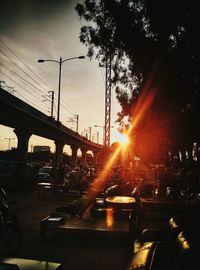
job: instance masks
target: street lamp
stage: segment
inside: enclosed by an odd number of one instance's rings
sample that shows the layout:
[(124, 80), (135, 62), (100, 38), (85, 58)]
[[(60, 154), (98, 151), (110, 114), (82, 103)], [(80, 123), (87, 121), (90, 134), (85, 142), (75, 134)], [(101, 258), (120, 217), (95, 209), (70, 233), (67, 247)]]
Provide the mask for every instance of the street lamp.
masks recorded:
[(57, 121), (59, 124), (60, 116), (60, 99), (61, 83), (61, 72), (62, 64), (67, 61), (75, 59), (83, 59), (86, 57), (84, 56), (80, 56), (76, 57), (69, 58), (62, 60), (62, 58), (61, 56), (59, 60), (41, 59), (38, 60), (38, 63), (51, 62), (55, 62), (59, 64), (59, 73), (58, 90), (58, 102)]
[(5, 138), (3, 139), (8, 140), (8, 150), (10, 150), (11, 140), (15, 140), (15, 138)]
[[(59, 64), (59, 73), (58, 90), (58, 99), (57, 116), (57, 124), (59, 128), (60, 114), (60, 99), (61, 83), (61, 73), (62, 65), (65, 61), (66, 62), (70, 60), (77, 59), (83, 59), (86, 57), (84, 56), (76, 56), (78, 57), (74, 57), (68, 58), (63, 60), (61, 56), (59, 60), (44, 59), (46, 60), (42, 59), (40, 59), (39, 58), (38, 63), (50, 62), (54, 62)], [(56, 146), (56, 161), (55, 163), (56, 167), (59, 165), (57, 164), (59, 159), (59, 151)]]

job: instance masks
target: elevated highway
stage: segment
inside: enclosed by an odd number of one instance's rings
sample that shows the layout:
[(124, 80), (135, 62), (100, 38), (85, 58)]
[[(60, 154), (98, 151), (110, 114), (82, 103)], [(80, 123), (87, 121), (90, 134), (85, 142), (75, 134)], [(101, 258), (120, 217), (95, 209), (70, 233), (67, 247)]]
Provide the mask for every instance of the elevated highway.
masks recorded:
[(70, 129), (65, 126), (61, 123), (54, 120), (54, 118), (50, 117), (43, 113), (21, 100), (4, 90), (5, 89), (0, 88), (0, 124), (13, 128), (16, 135), (18, 139), (18, 158), (21, 160), (25, 160), (27, 155), (28, 147), (28, 142), (31, 135), (37, 135), (54, 141), (56, 146), (56, 150), (59, 154), (57, 163), (59, 164), (62, 163), (62, 154), (63, 148), (66, 144), (70, 146), (72, 150), (72, 161), (74, 167), (76, 164), (77, 151), (80, 149), (82, 153), (82, 160), (83, 164), (84, 164), (87, 151), (90, 150), (95, 154), (102, 150), (103, 146), (95, 143), (82, 136)]

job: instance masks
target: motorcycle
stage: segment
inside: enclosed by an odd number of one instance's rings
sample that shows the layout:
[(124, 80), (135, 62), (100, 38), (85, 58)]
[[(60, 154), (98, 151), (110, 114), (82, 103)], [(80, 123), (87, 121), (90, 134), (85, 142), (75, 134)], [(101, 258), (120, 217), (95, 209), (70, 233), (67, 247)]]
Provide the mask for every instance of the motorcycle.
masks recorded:
[(21, 245), (22, 241), (22, 237), (17, 217), (10, 211), (6, 193), (2, 187), (0, 189), (0, 256), (8, 256), (12, 255), (18, 250)]

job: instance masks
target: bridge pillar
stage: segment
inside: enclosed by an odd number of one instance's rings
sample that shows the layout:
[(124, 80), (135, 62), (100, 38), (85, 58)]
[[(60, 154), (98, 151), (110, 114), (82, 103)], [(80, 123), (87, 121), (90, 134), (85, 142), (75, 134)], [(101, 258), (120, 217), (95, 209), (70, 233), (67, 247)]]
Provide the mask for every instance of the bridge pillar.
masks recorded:
[(81, 148), (82, 157), (81, 158), (81, 165), (86, 166), (86, 159), (87, 149), (85, 148)]
[(98, 153), (97, 151), (93, 151), (93, 161), (94, 165), (96, 165), (98, 161), (98, 155), (97, 157)]
[(56, 151), (55, 155), (56, 153), (55, 160), (55, 164), (56, 168), (60, 168), (58, 167), (63, 164), (63, 150), (65, 143), (63, 141), (57, 140), (54, 142), (56, 146)]
[(26, 169), (27, 163), (28, 144), (30, 136), (32, 135), (29, 131), (22, 129), (17, 129), (19, 128), (15, 129), (14, 130), (15, 135), (16, 133), (17, 139), (17, 160), (20, 161), (16, 170), (15, 175), (18, 185), (21, 186), (27, 182), (28, 178)]
[(77, 163), (77, 156), (78, 146), (74, 145), (71, 145), (70, 147), (72, 151), (71, 168), (72, 166), (72, 168), (76, 167)]
[(27, 158), (28, 149), (28, 145), (29, 139), (32, 134), (29, 131), (21, 129), (14, 129), (14, 133), (16, 134), (18, 140), (17, 149), (17, 158), (18, 160), (26, 162)]
[(103, 151), (101, 150), (97, 151), (93, 151), (93, 162), (95, 167), (103, 167)]

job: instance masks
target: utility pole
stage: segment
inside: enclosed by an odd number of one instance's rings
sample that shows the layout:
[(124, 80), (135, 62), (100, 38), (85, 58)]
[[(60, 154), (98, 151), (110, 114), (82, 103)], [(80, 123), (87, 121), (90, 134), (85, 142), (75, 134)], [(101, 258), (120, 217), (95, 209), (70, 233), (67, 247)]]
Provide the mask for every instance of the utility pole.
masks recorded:
[[(63, 64), (68, 61), (70, 61), (76, 59), (83, 59), (86, 57), (84, 56), (76, 56), (78, 57), (73, 57), (65, 59), (62, 59), (62, 57), (59, 58), (59, 60), (49, 59), (40, 59), (39, 58), (38, 63), (51, 62), (53, 62), (59, 64), (58, 84), (58, 98), (57, 115), (57, 128), (59, 132), (60, 122), (60, 108), (61, 90), (61, 82), (62, 64)], [(59, 161), (61, 156), (61, 152), (58, 147), (57, 145), (56, 148), (56, 155), (55, 162), (55, 166), (57, 169), (59, 165)], [(57, 136), (56, 140), (58, 143), (58, 135)], [(58, 134), (58, 131), (57, 133)]]
[[(102, 135), (103, 133), (103, 138), (102, 143), (105, 147), (105, 126), (99, 125), (94, 125), (94, 127), (98, 127), (102, 128), (103, 132)], [(110, 128), (114, 128), (114, 126), (110, 126)], [(98, 133), (98, 139), (99, 141), (99, 131)], [(100, 142), (98, 142), (98, 143), (99, 143)]]
[[(92, 129), (91, 126), (86, 129), (84, 129), (84, 131), (83, 132), (86, 132), (86, 137), (87, 139), (91, 140), (91, 133), (92, 133)], [(89, 133), (89, 138), (88, 138), (88, 133)], [(89, 132), (87, 133), (87, 132)]]
[(53, 115), (54, 101), (54, 91), (48, 91), (49, 94), (51, 94), (51, 116), (53, 119)]
[[(79, 115), (77, 114), (73, 116), (75, 117), (73, 118), (69, 118), (69, 121), (66, 122), (74, 123), (75, 121), (76, 125), (76, 132), (78, 133), (79, 117)], [(75, 118), (75, 119), (74, 120), (74, 118)]]
[(111, 112), (111, 56), (109, 51), (107, 47), (106, 48), (106, 69), (105, 88), (105, 119), (104, 138), (104, 146), (110, 147), (110, 130)]
[(76, 131), (78, 134), (78, 129), (79, 119), (79, 115), (77, 114), (75, 115), (76, 123)]
[(104, 139), (103, 144), (105, 147), (109, 147), (110, 145), (110, 131), (111, 125), (110, 127), (111, 117), (111, 67), (112, 69), (111, 62), (111, 54), (110, 50), (108, 46), (105, 46), (105, 64), (99, 64), (100, 67), (104, 67), (105, 69), (106, 74), (105, 75), (105, 113), (104, 132)]
[(99, 132), (97, 130), (97, 144), (99, 144)]
[[(45, 99), (41, 101), (50, 101), (51, 103), (51, 116), (53, 119), (53, 115), (54, 101), (54, 91), (48, 91), (49, 95), (43, 95), (41, 96), (45, 98)], [(47, 97), (52, 99), (51, 100), (47, 99)]]
[(15, 138), (5, 138), (3, 139), (8, 140), (8, 150), (10, 150), (11, 140), (15, 140)]
[(92, 131), (91, 126), (88, 128), (89, 132), (89, 139), (91, 142), (91, 135)]

